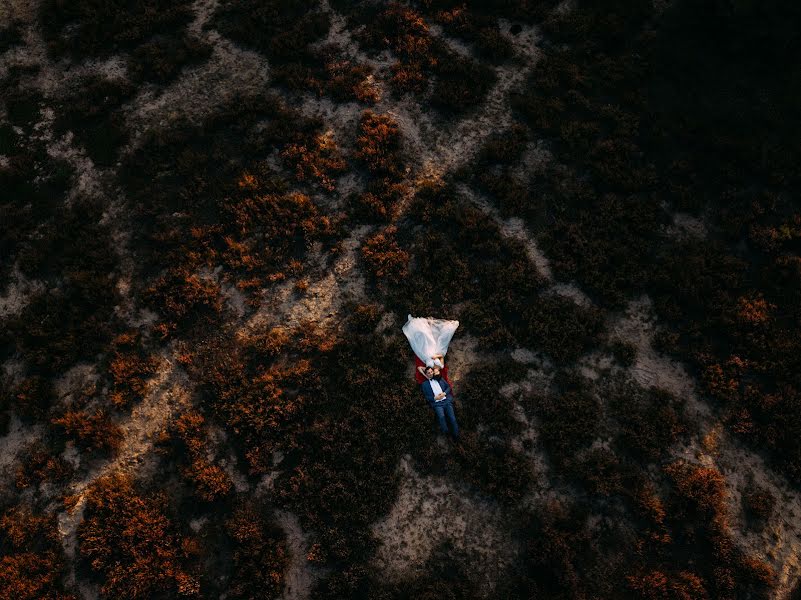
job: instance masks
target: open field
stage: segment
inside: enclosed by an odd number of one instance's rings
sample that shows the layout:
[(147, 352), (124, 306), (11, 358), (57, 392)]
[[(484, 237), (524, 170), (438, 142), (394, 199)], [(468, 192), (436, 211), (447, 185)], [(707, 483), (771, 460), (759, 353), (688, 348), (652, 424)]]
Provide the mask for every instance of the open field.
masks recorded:
[[(0, 600), (127, 598), (487, 598), (798, 599), (801, 595), (801, 31), (801, 10), (794, 2), (507, 0), (381, 2), (332, 0), (0, 0)], [(463, 435), (458, 446), (436, 433), (433, 417), (413, 379), (413, 354), (400, 329), (408, 314), (461, 320), (447, 356)]]

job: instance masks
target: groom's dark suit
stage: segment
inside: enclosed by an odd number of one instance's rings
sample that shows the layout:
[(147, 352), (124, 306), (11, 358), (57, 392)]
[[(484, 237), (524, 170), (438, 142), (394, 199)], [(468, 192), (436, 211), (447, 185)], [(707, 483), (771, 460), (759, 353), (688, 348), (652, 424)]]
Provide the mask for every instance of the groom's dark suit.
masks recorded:
[[(434, 409), (439, 425), (441, 431), (446, 434), (451, 433), (455, 438), (459, 438), (459, 429), (453, 407), (453, 397), (451, 387), (444, 378), (438, 378), (437, 382), (446, 397), (437, 401), (431, 384), (431, 380), (426, 379), (420, 386), (429, 405)], [(447, 421), (451, 424), (449, 430)]]
[(430, 380), (426, 379), (421, 385), (421, 388), (426, 399), (430, 406), (434, 406), (436, 404), (441, 404), (447, 401), (449, 402), (453, 402), (453, 397), (451, 387), (443, 377), (437, 380), (442, 390), (446, 395), (447, 397), (438, 402), (435, 400), (435, 396)]

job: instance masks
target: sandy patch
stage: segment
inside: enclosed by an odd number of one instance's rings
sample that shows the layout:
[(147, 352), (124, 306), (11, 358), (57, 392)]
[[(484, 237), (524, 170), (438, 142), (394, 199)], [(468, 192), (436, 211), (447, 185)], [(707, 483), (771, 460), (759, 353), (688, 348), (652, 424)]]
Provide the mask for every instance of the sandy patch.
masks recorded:
[(422, 477), (417, 474), (406, 457), (401, 460), (399, 466), (403, 479), (398, 497), (390, 512), (373, 526), (373, 532), (382, 543), (374, 560), (379, 569), (392, 581), (400, 581), (422, 575), (425, 562), (440, 543), (449, 542), (457, 549), (466, 553), (469, 561), (468, 571), (484, 597), (490, 597), (498, 575), (511, 565), (518, 551), (505, 527), (505, 520), (498, 508), (482, 502), (455, 488), (451, 482), (442, 477)]
[(309, 597), (314, 583), (329, 571), (315, 567), (306, 558), (309, 545), (308, 535), (302, 529), (296, 516), (288, 511), (281, 510), (275, 512), (275, 521), (286, 533), (290, 563), (284, 574), (285, 580), (283, 600), (301, 600)]
[(10, 277), (10, 281), (5, 291), (0, 296), (0, 320), (14, 317), (20, 314), (33, 296), (44, 291), (45, 287), (43, 283), (39, 281), (27, 279), (19, 270), (15, 264)]
[[(15, 415), (12, 415), (9, 425), (8, 433), (4, 436), (0, 437), (0, 472), (4, 471), (8, 468), (13, 465), (20, 451), (38, 439), (44, 432), (44, 428), (41, 424), (27, 425), (23, 424)], [(13, 478), (3, 476), (2, 481), (9, 485)]]
[(522, 219), (514, 216), (505, 220), (487, 198), (470, 187), (463, 184), (458, 184), (457, 189), (475, 206), (491, 218), (498, 226), (504, 236), (521, 242), (525, 248), (529, 259), (536, 268), (540, 276), (546, 280), (552, 280), (553, 276), (550, 266), (550, 262), (540, 249), (535, 239), (527, 229)]
[(629, 304), (622, 315), (612, 319), (609, 328), (610, 337), (633, 345), (637, 351), (635, 361), (630, 370), (630, 374), (635, 381), (645, 388), (652, 386), (671, 392), (675, 396), (686, 400), (693, 419), (707, 419), (711, 413), (709, 406), (698, 398), (695, 383), (682, 364), (657, 352), (652, 345), (652, 340), (656, 330), (656, 318), (650, 298), (644, 295)]
[(221, 37), (214, 42), (212, 56), (203, 64), (185, 68), (179, 78), (165, 88), (143, 87), (128, 107), (128, 124), (131, 134), (131, 142), (124, 152), (130, 152), (136, 147), (144, 132), (155, 129), (179, 118), (183, 117), (198, 125), (213, 114), (215, 110), (241, 95), (258, 95), (267, 88), (269, 67), (265, 59), (258, 53), (243, 49)]

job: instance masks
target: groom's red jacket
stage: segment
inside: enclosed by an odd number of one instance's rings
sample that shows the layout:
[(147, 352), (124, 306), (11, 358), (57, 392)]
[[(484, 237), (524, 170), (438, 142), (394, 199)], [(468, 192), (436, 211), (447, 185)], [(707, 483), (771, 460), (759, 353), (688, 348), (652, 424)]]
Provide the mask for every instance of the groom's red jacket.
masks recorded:
[[(419, 371), (418, 367), (425, 367), (425, 363), (423, 363), (415, 354), (415, 379), (418, 385), (423, 383), (426, 379), (423, 374)], [(451, 388), (453, 391), (453, 386), (450, 381), (448, 375), (448, 368), (446, 364), (441, 370), (441, 374), (442, 376)]]

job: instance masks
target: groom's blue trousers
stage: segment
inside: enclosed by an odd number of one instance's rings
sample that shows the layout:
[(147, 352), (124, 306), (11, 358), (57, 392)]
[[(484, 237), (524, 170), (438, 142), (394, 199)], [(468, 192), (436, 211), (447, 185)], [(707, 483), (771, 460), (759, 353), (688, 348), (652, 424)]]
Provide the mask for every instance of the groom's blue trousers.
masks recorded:
[(441, 402), (434, 402), (433, 407), (437, 417), (440, 429), (445, 434), (450, 433), (446, 421), (446, 417), (447, 415), (447, 420), (450, 424), (450, 432), (454, 437), (458, 437), (459, 433), (459, 429), (451, 400), (444, 400)]

